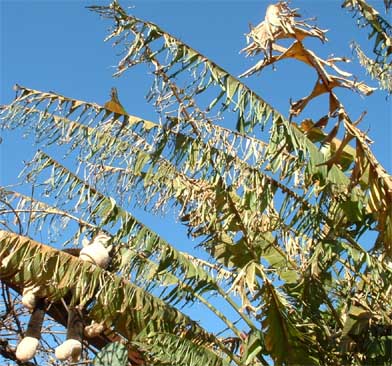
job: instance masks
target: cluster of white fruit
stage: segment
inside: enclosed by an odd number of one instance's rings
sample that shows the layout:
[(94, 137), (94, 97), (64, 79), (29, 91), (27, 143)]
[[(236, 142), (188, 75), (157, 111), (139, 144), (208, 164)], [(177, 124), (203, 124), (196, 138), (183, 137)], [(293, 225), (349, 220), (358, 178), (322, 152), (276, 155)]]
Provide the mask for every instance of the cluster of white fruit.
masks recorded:
[[(22, 295), (22, 303), (32, 312), (28, 326), (26, 331), (26, 335), (17, 346), (16, 355), (17, 359), (23, 362), (26, 362), (34, 357), (38, 347), (41, 334), (41, 329), (45, 311), (44, 302), (39, 298), (40, 287), (29, 286), (24, 289)], [(83, 248), (78, 255), (80, 259), (98, 266), (102, 268), (106, 268), (110, 261), (110, 256), (111, 246), (106, 246), (111, 238), (105, 234), (99, 234), (89, 243), (83, 242)], [(73, 332), (68, 329), (67, 338), (61, 345), (56, 348), (55, 353), (56, 358), (63, 361), (70, 359), (75, 363), (79, 358), (82, 350), (81, 335), (75, 337)], [(85, 337), (93, 337), (99, 335), (104, 329), (102, 324), (92, 322), (89, 326), (85, 327), (84, 331)], [(68, 328), (70, 325), (69, 321), (72, 314), (68, 313)]]

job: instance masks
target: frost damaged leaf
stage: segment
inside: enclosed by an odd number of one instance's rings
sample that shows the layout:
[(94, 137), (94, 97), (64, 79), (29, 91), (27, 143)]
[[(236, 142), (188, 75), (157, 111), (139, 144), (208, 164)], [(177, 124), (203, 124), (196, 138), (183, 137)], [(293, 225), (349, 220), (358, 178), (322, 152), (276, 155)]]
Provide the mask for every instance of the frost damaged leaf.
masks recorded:
[[(362, 82), (358, 82), (354, 79), (350, 80), (351, 74), (340, 69), (336, 66), (336, 62), (347, 62), (346, 58), (341, 58), (337, 57), (324, 60), (303, 45), (302, 40), (307, 36), (313, 36), (318, 38), (322, 41), (326, 41), (325, 32), (316, 27), (309, 25), (303, 21), (297, 22), (294, 18), (299, 16), (296, 11), (289, 8), (286, 2), (280, 2), (277, 4), (271, 5), (267, 8), (265, 20), (256, 27), (251, 30), (247, 37), (249, 39), (253, 39), (252, 43), (241, 51), (246, 53), (246, 56), (252, 56), (263, 52), (264, 58), (242, 74), (239, 77), (246, 77), (262, 70), (265, 66), (270, 65), (287, 58), (292, 58), (305, 63), (309, 66), (315, 69), (318, 75), (318, 80), (311, 94), (292, 104), (290, 113), (295, 116), (301, 113), (310, 100), (324, 93), (331, 93), (335, 87), (342, 87), (351, 89), (359, 92), (365, 95), (371, 94), (375, 89), (368, 86)], [(294, 38), (293, 43), (287, 48), (280, 45), (276, 42), (284, 38)], [(333, 113), (337, 107), (337, 103), (330, 103), (330, 113)], [(331, 68), (337, 75), (327, 72), (326, 67)]]
[(253, 28), (252, 26), (250, 33), (247, 35), (247, 39), (252, 39), (252, 42), (245, 48), (239, 52), (245, 52), (247, 56), (255, 55), (260, 52), (264, 52), (266, 55), (270, 54), (272, 45), (277, 39), (292, 38), (302, 40), (308, 36), (318, 38), (322, 41), (325, 41), (325, 31), (313, 26), (295, 21), (295, 18), (300, 16), (296, 11), (289, 8), (287, 2), (280, 2), (276, 4), (268, 6), (264, 21)]
[(327, 87), (320, 79), (318, 79), (310, 95), (299, 100), (291, 104), (290, 110), (290, 114), (296, 116), (300, 114), (309, 102), (310, 101), (318, 96), (328, 92), (329, 91)]
[[(362, 82), (357, 82), (342, 78), (343, 77), (338, 77), (325, 73), (330, 81), (326, 84), (321, 77), (318, 79), (310, 95), (299, 100), (291, 104), (290, 113), (295, 116), (299, 115), (310, 101), (315, 98), (323, 94), (328, 93), (332, 93), (332, 90), (337, 87), (341, 87), (357, 91), (367, 96), (373, 93), (376, 89), (368, 86)], [(335, 96), (331, 94), (333, 98), (331, 101), (329, 113), (333, 113), (337, 109), (339, 105)]]

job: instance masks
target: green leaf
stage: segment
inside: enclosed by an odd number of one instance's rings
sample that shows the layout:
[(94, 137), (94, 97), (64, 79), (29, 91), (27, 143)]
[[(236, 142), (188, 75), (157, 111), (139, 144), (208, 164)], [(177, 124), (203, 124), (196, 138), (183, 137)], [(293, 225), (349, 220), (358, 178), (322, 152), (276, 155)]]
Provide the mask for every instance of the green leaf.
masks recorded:
[(93, 366), (109, 366), (107, 365), (116, 366), (126, 366), (128, 363), (128, 351), (125, 345), (118, 342), (114, 342), (107, 345), (102, 349), (99, 352), (96, 356), (93, 361)]
[(295, 270), (284, 270), (278, 273), (281, 279), (287, 283), (293, 283), (297, 282), (298, 278), (298, 272)]
[(341, 203), (341, 205), (340, 205), (344, 212), (350, 222), (361, 222), (363, 218), (362, 206), (361, 202), (357, 201), (348, 201)]
[(242, 356), (245, 362), (245, 365), (248, 365), (252, 363), (257, 356), (261, 353), (263, 349), (263, 345), (264, 341), (262, 332), (256, 331), (252, 331), (247, 337), (244, 345), (243, 356)]
[(192, 366), (197, 366), (201, 365), (206, 366), (228, 366), (233, 364), (229, 362), (227, 355), (222, 354), (216, 349), (204, 347), (202, 345), (193, 343), (185, 338), (166, 333), (151, 333), (146, 336), (143, 334), (139, 334), (132, 343), (140, 349), (146, 352), (151, 360), (149, 365)]
[(328, 174), (328, 178), (329, 182), (333, 183), (337, 185), (346, 186), (348, 185), (350, 181), (348, 177), (335, 165), (333, 165), (329, 171)]

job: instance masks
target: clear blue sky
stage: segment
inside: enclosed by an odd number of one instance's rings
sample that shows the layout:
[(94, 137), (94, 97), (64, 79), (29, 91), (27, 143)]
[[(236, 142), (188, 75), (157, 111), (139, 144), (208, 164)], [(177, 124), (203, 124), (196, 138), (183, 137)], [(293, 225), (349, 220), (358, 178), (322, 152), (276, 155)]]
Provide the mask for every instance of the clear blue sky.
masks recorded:
[[(154, 120), (155, 116), (152, 109), (144, 99), (150, 84), (146, 82), (145, 68), (137, 68), (122, 79), (112, 79), (112, 74), (117, 60), (115, 50), (108, 44), (103, 42), (108, 26), (107, 22), (85, 9), (87, 5), (108, 3), (103, 1), (68, 1), (0, 0), (1, 18), (1, 87), (0, 104), (9, 103), (15, 95), (12, 87), (15, 83), (39, 90), (51, 90), (72, 97), (102, 104), (107, 100), (111, 86), (118, 86), (121, 101), (129, 113)], [(137, 16), (154, 22), (192, 46), (237, 76), (258, 59), (246, 59), (237, 52), (245, 46), (245, 36), (249, 23), (256, 24), (263, 19), (266, 7), (269, 3), (263, 0), (255, 1), (226, 0), (172, 1), (122, 1), (123, 6), (135, 6), (132, 12)], [(292, 1), (291, 8), (299, 7), (304, 18), (316, 16), (319, 28), (330, 29), (328, 36), (330, 41), (322, 49), (317, 42), (308, 43), (324, 57), (331, 54), (351, 57), (350, 41), (357, 40), (364, 45), (364, 49), (370, 51), (374, 41), (366, 44), (367, 30), (358, 30), (351, 15), (340, 8), (341, 1), (334, 0)], [(286, 116), (290, 98), (299, 99), (309, 93), (315, 81), (313, 71), (301, 64), (288, 61), (278, 66), (278, 71), (266, 70), (259, 76), (245, 81)], [(338, 94), (355, 120), (364, 109), (369, 112), (361, 128), (369, 130), (370, 137), (375, 141), (373, 149), (380, 162), (391, 172), (392, 162), (392, 152), (391, 105), (385, 99), (386, 93), (378, 92), (367, 98), (339, 89)], [(0, 146), (0, 184), (15, 183), (24, 161), (31, 159), (35, 150), (29, 140), (22, 140), (19, 131), (2, 133), (3, 142)], [(148, 217), (148, 223), (170, 241), (177, 242), (184, 240), (184, 231), (167, 230), (161, 219)], [(352, 72), (375, 86), (358, 66), (357, 62), (341, 66), (346, 70)], [(130, 81), (134, 87), (128, 89)]]

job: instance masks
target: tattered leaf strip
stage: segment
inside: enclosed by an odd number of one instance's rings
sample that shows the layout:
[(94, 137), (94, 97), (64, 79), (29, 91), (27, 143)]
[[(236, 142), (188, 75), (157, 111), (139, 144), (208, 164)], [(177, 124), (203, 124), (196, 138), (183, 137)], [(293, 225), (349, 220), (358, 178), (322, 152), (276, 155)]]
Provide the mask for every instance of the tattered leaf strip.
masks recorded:
[[(96, 190), (91, 188), (62, 166), (44, 153), (40, 152), (37, 157), (38, 162), (46, 167), (51, 167), (56, 169), (62, 174), (67, 174), (68, 178), (75, 182), (78, 186), (82, 185), (87, 189), (92, 190), (99, 200), (91, 208), (91, 215), (99, 217), (102, 221), (101, 225), (122, 223), (116, 235), (115, 240), (128, 236), (128, 245), (136, 250), (143, 256), (154, 256), (159, 253), (158, 274), (159, 275), (161, 271), (177, 273), (184, 277), (183, 281), (190, 286), (194, 286), (195, 291), (202, 293), (207, 290), (212, 291), (216, 291), (227, 301), (234, 306), (234, 310), (238, 312), (238, 308), (231, 301), (220, 286), (206, 270), (189, 259), (189, 256), (178, 251), (164, 240), (145, 226), (132, 217), (129, 213), (125, 211), (114, 202), (102, 195)], [(216, 267), (220, 278), (226, 277), (226, 275), (219, 275), (219, 267)], [(239, 315), (245, 319), (246, 315), (239, 313)], [(78, 191), (73, 193), (78, 196)], [(130, 271), (131, 269), (126, 265)]]
[[(105, 146), (107, 144), (102, 144), (100, 145)], [(75, 130), (75, 128), (72, 129)], [(62, 122), (63, 122), (63, 121), (62, 120)]]
[(109, 39), (120, 36), (122, 32), (128, 33), (130, 28), (137, 35), (142, 35), (146, 28), (152, 30), (153, 36), (144, 40), (144, 44), (140, 43), (141, 36), (136, 37), (138, 44), (137, 48), (132, 46), (127, 49), (128, 53), (120, 62), (118, 67), (119, 73), (123, 73), (127, 68), (133, 65), (131, 58), (141, 56), (142, 49), (150, 44), (152, 39), (157, 40), (163, 37), (164, 46), (167, 50), (174, 49), (176, 57), (167, 65), (170, 67), (184, 59), (186, 65), (187, 60), (199, 60), (196, 62), (206, 64), (214, 80), (225, 93), (227, 104), (225, 101), (226, 108), (230, 103), (235, 103), (234, 94), (239, 93), (236, 100), (248, 100), (241, 105), (249, 105), (249, 111), (247, 112), (238, 105), (241, 118), (246, 116), (246, 127), (249, 132), (257, 125), (261, 123), (264, 124), (269, 117), (273, 114), (278, 119), (284, 120), (284, 118), (259, 96), (252, 91), (245, 85), (222, 68), (194, 49), (182, 42), (172, 35), (166, 32), (155, 24), (129, 15), (121, 8), (116, 1), (109, 6), (93, 6), (89, 8), (105, 17), (113, 19), (121, 19), (123, 22), (116, 22), (116, 26), (113, 32), (106, 38)]
[[(76, 103), (84, 108), (84, 113), (92, 115), (91, 123), (107, 123), (109, 128), (116, 124), (104, 122), (107, 114), (102, 115), (100, 111), (105, 111), (104, 107), (94, 103), (86, 102), (51, 93), (44, 93), (39, 91), (18, 86), (18, 90), (19, 96), (15, 99), (13, 103), (2, 111), (3, 124), (9, 128), (14, 128), (18, 125), (27, 125), (27, 119), (30, 113), (33, 118), (35, 112), (40, 114), (37, 117), (37, 124), (41, 128), (33, 130), (39, 137), (42, 130), (51, 126), (42, 124), (46, 120), (57, 124), (69, 121), (69, 125), (63, 125), (65, 129), (61, 140), (66, 142), (70, 140), (74, 135), (75, 126), (66, 116), (70, 114), (67, 111), (67, 107)], [(213, 146), (208, 146), (212, 141), (217, 149), (232, 151), (234, 148), (237, 152), (243, 150), (243, 154), (249, 160), (255, 161), (255, 165), (261, 165), (265, 159), (263, 158), (264, 152), (268, 145), (264, 142), (250, 136), (242, 135), (223, 127), (200, 120), (198, 123), (203, 140), (182, 134), (181, 132), (165, 129), (165, 133), (169, 133), (174, 135), (181, 139), (191, 139), (200, 143), (204, 143), (206, 148), (213, 149)], [(129, 134), (141, 133), (145, 134), (145, 138), (151, 129), (162, 131), (162, 126), (151, 121), (145, 120), (139, 117), (126, 114), (128, 121), (127, 125), (123, 127), (122, 135), (126, 135), (129, 140)], [(58, 106), (51, 111), (35, 109), (40, 103), (50, 100), (52, 104), (57, 100)], [(24, 106), (25, 110), (19, 110), (16, 108), (19, 104)], [(52, 135), (50, 143), (56, 140), (57, 135)], [(109, 129), (103, 126), (99, 128), (104, 132)], [(137, 128), (140, 124), (143, 128), (137, 133)], [(65, 99), (67, 101), (67, 105), (63, 105)], [(287, 156), (288, 159), (293, 159), (294, 157)], [(60, 115), (60, 111), (64, 116)], [(55, 114), (57, 111), (59, 115)], [(121, 150), (121, 143), (119, 147)]]
[[(94, 7), (91, 9), (109, 18), (115, 18), (120, 17), (124, 23), (117, 22), (116, 29), (109, 38), (117, 36), (128, 29), (125, 25), (128, 23), (134, 33), (138, 34), (140, 32), (135, 25), (142, 24), (142, 29), (149, 28), (154, 29), (154, 40), (164, 37), (169, 41), (171, 47), (174, 43), (177, 48), (183, 48), (181, 54), (191, 53), (199, 55), (201, 62), (207, 63), (210, 69), (214, 74), (215, 80), (227, 94), (226, 86), (232, 84), (241, 83), (234, 77), (232, 83), (228, 82), (229, 74), (209, 60), (174, 37), (168, 34), (152, 23), (146, 22), (131, 16), (128, 16), (124, 10), (117, 3), (113, 3), (111, 7)], [(294, 151), (301, 150), (307, 153), (306, 144), (306, 139), (301, 132), (294, 131), (294, 127), (287, 122), (280, 114), (274, 111), (274, 124), (285, 126), (288, 140), (290, 141)], [(267, 106), (261, 98), (257, 96), (254, 103), (249, 103), (252, 105), (262, 106), (263, 111)], [(127, 67), (127, 61), (125, 57), (120, 65), (120, 71), (123, 72)], [(254, 97), (256, 95), (244, 86), (238, 89), (246, 92)], [(251, 128), (258, 123), (250, 122)], [(296, 141), (293, 139), (295, 132), (297, 132)], [(314, 163), (311, 156), (309, 163)], [(140, 51), (144, 46), (140, 45)], [(265, 121), (262, 117), (258, 119)], [(166, 47), (170, 46), (166, 43)], [(272, 112), (272, 108), (268, 111)], [(230, 90), (233, 90), (230, 86)]]
[(164, 167), (165, 167), (165, 166), (164, 165)]
[[(178, 49), (178, 47), (185, 47), (186, 50), (191, 50), (192, 54), (197, 54), (197, 52), (182, 43), (156, 26), (151, 23), (145, 22), (127, 15), (119, 6), (117, 3), (114, 3), (110, 9), (106, 7), (94, 7), (94, 10), (110, 18), (114, 17), (117, 15), (121, 17), (126, 25), (128, 21), (132, 30), (136, 34), (141, 34), (137, 27), (133, 27), (138, 23), (143, 24), (142, 29), (150, 27), (155, 30), (154, 34), (155, 40), (156, 40), (163, 36), (166, 40), (170, 39), (170, 48), (174, 43)], [(285, 126), (286, 139), (289, 143), (289, 149), (296, 151), (301, 155), (308, 152), (312, 148), (307, 146), (309, 143), (301, 132), (298, 135), (298, 131), (294, 131), (294, 127), (290, 124), (278, 113), (274, 110), (274, 125)], [(231, 85), (228, 79), (227, 73), (222, 69), (216, 68), (214, 64), (200, 55), (202, 62), (207, 62), (212, 72), (215, 70), (214, 78), (218, 84), (223, 85), (223, 89), (226, 89), (226, 85)], [(128, 28), (122, 24), (118, 23), (116, 30), (112, 35), (113, 38), (124, 31), (127, 32)], [(122, 73), (127, 67), (127, 61), (125, 57), (121, 63), (120, 68)], [(261, 105), (263, 110), (265, 109), (263, 104), (259, 100), (255, 103), (251, 102), (250, 104), (259, 106)], [(312, 156), (306, 155), (309, 160), (309, 163), (316, 165), (312, 160)], [(234, 80), (233, 88), (230, 86), (230, 90), (237, 90), (235, 86), (235, 82), (239, 82), (238, 80)], [(247, 89), (243, 86), (238, 88), (238, 90), (244, 90)], [(150, 55), (150, 61), (153, 62), (153, 55)], [(180, 54), (185, 54), (184, 49)], [(220, 75), (225, 75), (222, 80)], [(255, 95), (251, 91), (249, 95)], [(140, 45), (141, 49), (145, 46)], [(293, 136), (297, 134), (295, 138)], [(169, 47), (168, 43), (166, 46)], [(312, 180), (307, 181), (311, 182)]]
[(359, 14), (358, 18), (360, 20), (364, 19), (368, 25), (372, 28), (372, 32), (369, 34), (369, 38), (376, 36), (373, 50), (377, 57), (377, 62), (387, 65), (389, 56), (392, 54), (392, 27), (387, 20), (382, 17), (374, 7), (370, 5), (364, 0), (345, 0), (341, 6), (347, 8), (351, 11), (355, 12), (355, 16)]
[[(149, 361), (153, 364), (166, 364), (176, 366), (197, 366), (201, 365), (212, 366), (227, 366), (231, 365), (230, 358), (217, 352), (212, 346), (200, 346), (184, 337), (180, 337), (167, 333), (155, 333), (147, 337), (137, 337), (132, 343), (144, 351), (149, 355)], [(168, 349), (176, 349), (176, 352), (172, 353), (168, 352)], [(242, 365), (234, 355), (235, 362)]]
[[(70, 121), (66, 119), (58, 118), (54, 117), (59, 123), (64, 124), (69, 124), (72, 126), (72, 130), (76, 132), (79, 129), (84, 129), (87, 131), (81, 135), (83, 136), (86, 135), (90, 136), (94, 131), (94, 141), (98, 142), (97, 138), (103, 138), (103, 142), (99, 142), (99, 146), (105, 146), (105, 149), (102, 150), (106, 156), (110, 151), (110, 147), (114, 143), (115, 139), (110, 138), (100, 131), (96, 132), (89, 127), (79, 125), (75, 122)], [(262, 181), (266, 179), (273, 185), (279, 187), (285, 193), (290, 195), (297, 200), (301, 198), (298, 195), (291, 191), (280, 183), (273, 179), (257, 171), (252, 169), (251, 171), (256, 174), (260, 176), (258, 180)], [(234, 156), (232, 155), (230, 163), (231, 164), (235, 161), (237, 161), (236, 166), (241, 168), (243, 172), (239, 171), (241, 177), (242, 175), (246, 176), (249, 175), (249, 166)], [(173, 167), (167, 162), (161, 159), (154, 161), (159, 167), (158, 169), (173, 171)], [(143, 161), (142, 166), (148, 163), (146, 159), (147, 155), (133, 146), (130, 147), (139, 154)], [(121, 141), (121, 146), (124, 148), (131, 145)], [(138, 137), (138, 141), (140, 141), (142, 145), (147, 146), (141, 137)], [(249, 186), (249, 182), (247, 184), (250, 190), (258, 189), (256, 187)], [(140, 171), (139, 167), (136, 171), (136, 177)], [(115, 157), (115, 152), (108, 154)], [(209, 163), (208, 165), (203, 165), (209, 170)], [(226, 161), (223, 159), (219, 159), (224, 163)], [(225, 168), (225, 170), (230, 170), (230, 165), (229, 168)], [(79, 145), (75, 144), (72, 146), (76, 147)], [(154, 158), (149, 160), (153, 162)], [(239, 183), (242, 179), (242, 178), (238, 180)], [(164, 171), (162, 176), (165, 176)], [(86, 147), (85, 144), (82, 146)], [(106, 148), (109, 147), (109, 150)], [(188, 140), (191, 142), (192, 140)], [(219, 173), (219, 169), (217, 172)]]
[[(88, 196), (96, 195), (96, 202), (90, 201), (91, 211), (90, 215), (101, 218), (100, 227), (104, 225), (113, 224), (120, 222), (121, 226), (118, 230), (116, 235), (119, 239), (127, 237), (130, 239), (128, 244), (146, 255), (151, 255), (154, 250), (164, 250), (167, 254), (172, 253), (172, 262), (176, 263), (176, 258), (184, 265), (188, 264), (190, 268), (184, 268), (185, 272), (194, 273), (200, 272), (198, 276), (202, 280), (213, 283), (212, 279), (208, 273), (203, 271), (200, 266), (196, 266), (190, 263), (188, 259), (167, 242), (161, 238), (150, 229), (136, 219), (129, 213), (116, 204), (116, 202), (105, 196), (72, 173), (41, 150), (36, 156), (34, 160), (38, 164), (38, 168), (33, 168), (35, 175), (39, 174), (43, 169), (52, 168), (60, 177), (66, 174), (70, 183), (80, 188), (71, 194), (78, 199), (81, 191), (81, 187), (84, 187), (84, 194), (91, 192)], [(58, 176), (59, 181), (63, 181)]]
[[(4, 267), (4, 258), (0, 270), (0, 275), (3, 279), (11, 275), (14, 281), (22, 286), (28, 283), (41, 286), (44, 290), (44, 296), (54, 301), (65, 295), (58, 286), (60, 279), (62, 283), (61, 288), (71, 289), (82, 280), (83, 284), (78, 298), (73, 298), (73, 303), (86, 303), (96, 291), (96, 284), (100, 283), (99, 291), (94, 297), (95, 301), (89, 312), (90, 317), (98, 322), (104, 321), (107, 326), (113, 326), (124, 336), (129, 339), (133, 336), (128, 332), (133, 331), (137, 334), (147, 330), (157, 332), (161, 331), (179, 334), (185, 330), (188, 337), (202, 343), (217, 342), (212, 335), (206, 332), (187, 316), (131, 283), (97, 267), (55, 249), (39, 243), (28, 238), (1, 230), (0, 235), (1, 250), (9, 255)], [(27, 272), (25, 268), (32, 268)]]
[(368, 57), (367, 57), (358, 44), (353, 43), (352, 47), (356, 53), (360, 64), (364, 67), (371, 78), (377, 80), (379, 84), (380, 88), (386, 90), (390, 95), (392, 92), (392, 64), (385, 63), (379, 62)]
[[(94, 295), (95, 301), (89, 309), (89, 316), (97, 322), (104, 322), (107, 327), (113, 326), (120, 334), (129, 339), (143, 335), (151, 336), (160, 333), (183, 336), (196, 347), (201, 347), (200, 352), (205, 346), (212, 344), (235, 360), (235, 356), (230, 353), (221, 342), (212, 335), (206, 332), (187, 316), (132, 284), (99, 268), (27, 238), (0, 230), (0, 238), (1, 248), (10, 253), (6, 266), (0, 267), (0, 278), (8, 277), (12, 271), (13, 281), (21, 285), (28, 283), (42, 286), (44, 290), (44, 296), (51, 300), (56, 300), (64, 295), (56, 285), (60, 277), (64, 288), (71, 289), (77, 282), (79, 290), (74, 295), (72, 303), (85, 303)], [(170, 345), (166, 345), (165, 352), (175, 352), (175, 346), (171, 350)], [(54, 261), (60, 272), (53, 271)], [(27, 267), (33, 269), (27, 272), (22, 269)], [(97, 283), (99, 283), (99, 292), (95, 292)], [(80, 281), (84, 282), (81, 288)], [(65, 274), (63, 268), (67, 269)]]

